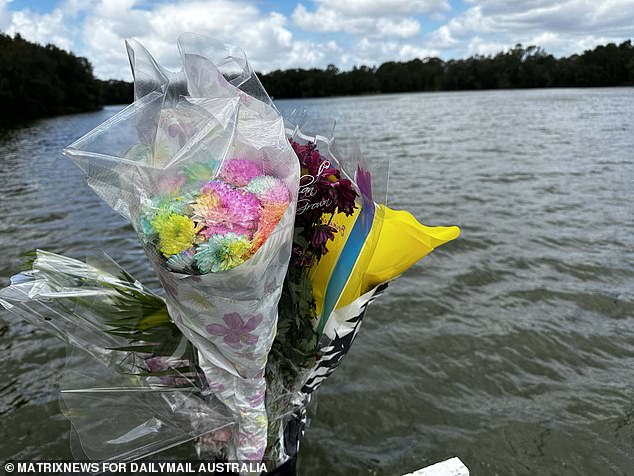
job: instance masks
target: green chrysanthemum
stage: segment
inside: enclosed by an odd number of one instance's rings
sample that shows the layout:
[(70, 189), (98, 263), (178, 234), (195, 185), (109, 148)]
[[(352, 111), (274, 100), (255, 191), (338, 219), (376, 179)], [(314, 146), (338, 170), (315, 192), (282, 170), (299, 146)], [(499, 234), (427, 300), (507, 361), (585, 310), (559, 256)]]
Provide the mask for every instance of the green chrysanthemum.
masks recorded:
[(196, 264), (201, 273), (205, 274), (208, 273), (229, 270), (241, 264), (247, 259), (250, 254), (251, 248), (251, 242), (243, 235), (237, 235), (233, 233), (228, 233), (224, 235), (212, 235), (207, 243), (202, 244), (197, 247), (197, 251), (195, 257)]
[(176, 272), (187, 273), (193, 273), (194, 255), (195, 252), (193, 248), (191, 248), (169, 257), (166, 262), (169, 268)]

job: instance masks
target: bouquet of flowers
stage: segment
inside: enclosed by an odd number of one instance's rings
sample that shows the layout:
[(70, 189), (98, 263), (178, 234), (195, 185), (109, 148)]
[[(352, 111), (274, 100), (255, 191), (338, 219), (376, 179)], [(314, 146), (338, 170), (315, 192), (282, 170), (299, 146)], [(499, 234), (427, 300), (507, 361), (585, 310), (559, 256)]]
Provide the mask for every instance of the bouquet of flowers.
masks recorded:
[[(270, 470), (296, 456), (306, 423), (306, 411), (316, 389), (336, 368), (353, 343), (367, 306), (392, 280), (434, 248), (459, 236), (457, 227), (424, 227), (405, 211), (395, 211), (382, 204), (387, 176), (370, 170), (357, 150), (343, 161), (331, 136), (307, 133), (304, 122), (282, 118), (239, 49), (197, 35), (185, 34), (178, 40), (183, 66), (178, 74), (164, 70), (138, 42), (127, 43), (135, 82), (135, 102), (68, 147), (65, 152), (86, 174), (88, 183), (110, 206), (131, 222), (164, 290), (155, 295), (110, 260), (89, 264), (38, 250), (29, 270), (14, 277), (11, 286), (0, 291), (0, 306), (40, 324), (52, 325), (58, 334), (97, 363), (99, 368), (73, 373), (62, 386), (64, 407), (85, 455), (94, 459), (135, 459), (195, 438), (201, 457), (267, 463)], [(106, 397), (111, 411), (108, 424), (97, 409)], [(130, 408), (137, 409), (135, 418), (128, 418)]]
[[(213, 62), (207, 50), (231, 49), (188, 33), (178, 40), (183, 66), (180, 73), (171, 73), (160, 67), (138, 42), (127, 43), (135, 82), (136, 102), (69, 146), (64, 152), (85, 171), (90, 186), (112, 207), (131, 221), (165, 291), (165, 300), (171, 320), (197, 351), (197, 364), (206, 378), (207, 388), (232, 411), (237, 428), (225, 453), (230, 460), (261, 461), (266, 446), (265, 369), (267, 357), (275, 335), (278, 303), (290, 255), (300, 167), (286, 138), (283, 120), (273, 107), (229, 83)], [(227, 57), (239, 57), (237, 52), (227, 51)]]
[(393, 210), (378, 201), (385, 197), (387, 185), (387, 168), (376, 163), (372, 172), (356, 149), (343, 161), (332, 137), (306, 132), (302, 123), (295, 124), (290, 119), (287, 123), (287, 133), (301, 166), (301, 175), (293, 241), (293, 250), (279, 306), (278, 330), (267, 365), (267, 413), (269, 417), (269, 443), (266, 454), (269, 462), (278, 465), (297, 454), (306, 423), (306, 412), (315, 391), (333, 373), (349, 350), (358, 332), (368, 305), (387, 288), (389, 282), (435, 248), (458, 237), (458, 227), (428, 227), (421, 224), (408, 212)]

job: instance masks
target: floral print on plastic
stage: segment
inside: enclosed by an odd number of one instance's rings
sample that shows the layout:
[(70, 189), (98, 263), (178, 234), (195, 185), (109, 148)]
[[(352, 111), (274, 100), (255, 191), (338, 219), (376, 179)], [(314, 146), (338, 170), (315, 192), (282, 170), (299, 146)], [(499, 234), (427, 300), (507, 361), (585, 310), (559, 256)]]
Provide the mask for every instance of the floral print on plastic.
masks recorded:
[(236, 312), (223, 315), (223, 320), (227, 326), (216, 324), (211, 324), (206, 327), (209, 334), (216, 336), (223, 336), (224, 343), (235, 349), (241, 349), (243, 345), (254, 346), (258, 341), (259, 337), (251, 332), (254, 331), (263, 319), (262, 313), (251, 316), (246, 321)]

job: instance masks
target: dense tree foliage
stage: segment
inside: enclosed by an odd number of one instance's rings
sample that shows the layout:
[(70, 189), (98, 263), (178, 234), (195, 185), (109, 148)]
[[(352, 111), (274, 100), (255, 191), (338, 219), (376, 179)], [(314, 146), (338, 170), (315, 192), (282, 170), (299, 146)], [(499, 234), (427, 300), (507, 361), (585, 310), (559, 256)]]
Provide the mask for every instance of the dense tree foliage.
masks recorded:
[[(376, 67), (360, 66), (348, 71), (341, 71), (333, 64), (324, 69), (300, 69), (278, 70), (259, 76), (270, 95), (275, 98), (312, 97), (420, 91), (463, 90), (510, 88), (615, 86), (634, 85), (634, 47), (630, 39), (619, 45), (612, 43), (568, 57), (556, 58), (539, 47), (517, 45), (508, 51), (488, 56), (475, 56), (465, 59), (444, 61), (438, 58), (415, 59), (407, 62), (388, 62)], [(0, 125), (10, 125), (34, 118), (99, 109), (103, 104), (124, 104), (133, 101), (132, 83), (116, 80), (102, 81), (94, 78), (91, 64), (85, 59), (51, 45), (43, 46), (26, 41), (17, 35), (13, 38), (0, 32)]]
[(108, 81), (97, 80), (100, 91), (100, 100), (102, 104), (112, 105), (115, 104), (128, 104), (133, 101), (134, 93), (133, 83), (120, 80), (106, 80)]
[(314, 69), (295, 69), (271, 72), (260, 77), (270, 96), (278, 98), (305, 97), (422, 91), (494, 89), (503, 88), (584, 87), (619, 86), (634, 85), (634, 47), (629, 39), (619, 45), (612, 43), (586, 51), (582, 54), (558, 59), (536, 46), (523, 47), (520, 43), (508, 51), (488, 56), (476, 56), (465, 59), (445, 61), (438, 58), (415, 59), (407, 62), (387, 62), (377, 68), (362, 66), (349, 71), (340, 71), (331, 64), (326, 70)]
[(55, 115), (95, 110), (107, 103), (130, 102), (132, 97), (131, 85), (122, 81), (99, 81), (94, 78), (91, 64), (84, 58), (78, 57), (53, 45), (42, 46), (25, 40), (18, 35), (13, 38), (0, 33), (0, 125), (11, 125), (30, 119)]

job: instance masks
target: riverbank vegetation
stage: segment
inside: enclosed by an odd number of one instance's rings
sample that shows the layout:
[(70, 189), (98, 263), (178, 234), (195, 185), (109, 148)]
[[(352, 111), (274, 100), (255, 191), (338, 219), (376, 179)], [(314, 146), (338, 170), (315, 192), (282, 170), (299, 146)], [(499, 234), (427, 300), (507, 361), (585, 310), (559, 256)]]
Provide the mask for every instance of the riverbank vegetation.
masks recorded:
[[(377, 66), (360, 66), (348, 71), (342, 71), (332, 64), (325, 68), (276, 70), (259, 76), (272, 98), (294, 98), (425, 91), (443, 91), (518, 88), (630, 86), (634, 83), (634, 47), (629, 39), (618, 45), (613, 43), (602, 45), (578, 55), (556, 58), (539, 47), (517, 45), (509, 50), (493, 55), (446, 61), (434, 57), (401, 62), (388, 62)], [(0, 126), (8, 126), (36, 118), (96, 110), (107, 104), (126, 104), (133, 100), (132, 84), (124, 81), (95, 79), (90, 61), (51, 45), (42, 46), (28, 41), (17, 35), (13, 37), (0, 33)]]
[(634, 47), (629, 39), (619, 45), (613, 43), (602, 45), (578, 55), (556, 58), (539, 47), (517, 45), (510, 50), (493, 55), (446, 61), (436, 58), (415, 59), (407, 62), (388, 62), (376, 67), (360, 66), (348, 71), (341, 71), (332, 64), (325, 69), (303, 69), (277, 70), (261, 76), (261, 80), (271, 96), (277, 98), (309, 97), (426, 91), (443, 91), (524, 88), (634, 86)]
[(97, 110), (105, 104), (128, 103), (132, 100), (132, 84), (122, 81), (100, 81), (94, 77), (91, 64), (86, 58), (78, 57), (53, 45), (44, 46), (30, 42), (17, 35), (13, 37), (0, 33), (0, 126), (11, 126), (36, 118)]

